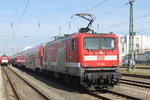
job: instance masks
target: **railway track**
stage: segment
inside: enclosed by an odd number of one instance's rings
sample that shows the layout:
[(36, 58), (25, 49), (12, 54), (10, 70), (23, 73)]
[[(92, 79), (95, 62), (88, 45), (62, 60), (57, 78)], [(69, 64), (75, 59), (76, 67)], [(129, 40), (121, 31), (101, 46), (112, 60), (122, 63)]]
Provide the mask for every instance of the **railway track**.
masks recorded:
[[(121, 93), (120, 93), (113, 91), (105, 89), (104, 89), (100, 91), (85, 91), (84, 93), (88, 95), (92, 96), (99, 99), (106, 100), (142, 100), (136, 97)], [(81, 92), (82, 90), (81, 88), (81, 91), (77, 89), (74, 90), (83, 93)], [(64, 86), (66, 86), (65, 84)]]
[(150, 90), (150, 83), (138, 81), (125, 79), (120, 79), (120, 83), (125, 84), (136, 86), (145, 88), (149, 88)]
[[(150, 67), (134, 67), (137, 69), (150, 69)], [(129, 68), (127, 67), (118, 67), (121, 68)]]
[(103, 89), (103, 90), (95, 92), (88, 92), (88, 94), (97, 98), (105, 100), (142, 100), (136, 97), (132, 96), (117, 92), (107, 89)]
[(16, 100), (50, 100), (50, 99), (36, 88), (31, 84), (20, 76), (10, 68), (6, 66), (5, 66), (3, 67), (2, 68), (2, 69), (8, 80), (14, 94)]
[(130, 74), (128, 74), (122, 73), (123, 76), (126, 76), (139, 78), (150, 79), (150, 76), (142, 75)]

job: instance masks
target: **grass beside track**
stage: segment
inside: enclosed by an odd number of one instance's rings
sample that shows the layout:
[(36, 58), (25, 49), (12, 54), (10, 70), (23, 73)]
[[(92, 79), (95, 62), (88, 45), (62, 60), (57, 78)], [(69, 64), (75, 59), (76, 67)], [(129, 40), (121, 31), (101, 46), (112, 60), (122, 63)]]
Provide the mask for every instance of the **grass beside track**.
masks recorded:
[(129, 70), (126, 68), (120, 68), (119, 70), (121, 73), (130, 74), (143, 75), (145, 75), (150, 76), (150, 70), (144, 69), (131, 69), (131, 71), (127, 71)]

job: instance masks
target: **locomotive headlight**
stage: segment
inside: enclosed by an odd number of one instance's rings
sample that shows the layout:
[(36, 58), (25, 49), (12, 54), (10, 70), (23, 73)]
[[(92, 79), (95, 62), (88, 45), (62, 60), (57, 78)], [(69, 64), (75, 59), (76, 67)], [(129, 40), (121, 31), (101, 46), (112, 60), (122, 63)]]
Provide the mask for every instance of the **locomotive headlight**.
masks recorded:
[(88, 63), (87, 65), (85, 62), (84, 67), (88, 67)]
[(102, 51), (100, 51), (99, 54), (102, 54)]

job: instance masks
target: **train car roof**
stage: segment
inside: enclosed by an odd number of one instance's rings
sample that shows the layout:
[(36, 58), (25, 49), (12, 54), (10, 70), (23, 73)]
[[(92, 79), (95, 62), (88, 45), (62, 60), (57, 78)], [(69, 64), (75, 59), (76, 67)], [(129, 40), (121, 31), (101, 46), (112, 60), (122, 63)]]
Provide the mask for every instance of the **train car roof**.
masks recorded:
[(117, 36), (113, 33), (112, 32), (108, 33), (76, 33), (70, 34), (66, 34), (63, 36), (56, 36), (54, 37), (55, 39), (45, 43), (44, 46), (47, 46), (53, 43), (61, 42), (62, 41), (67, 40), (71, 38), (74, 38), (80, 35), (87, 35), (100, 36), (114, 36), (112, 37), (116, 36), (115, 37)]

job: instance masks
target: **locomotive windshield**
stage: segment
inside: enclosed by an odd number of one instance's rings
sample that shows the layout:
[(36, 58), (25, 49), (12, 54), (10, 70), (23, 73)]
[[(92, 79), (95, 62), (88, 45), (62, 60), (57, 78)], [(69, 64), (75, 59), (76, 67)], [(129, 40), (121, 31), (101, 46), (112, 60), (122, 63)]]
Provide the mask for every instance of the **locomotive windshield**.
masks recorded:
[(88, 38), (84, 38), (84, 48), (90, 50), (90, 49), (92, 50), (105, 49), (103, 50), (107, 49), (105, 50), (115, 49), (115, 39), (113, 38), (95, 38), (91, 37), (93, 38), (86, 37)]
[(7, 57), (3, 57), (0, 59), (7, 59)]

